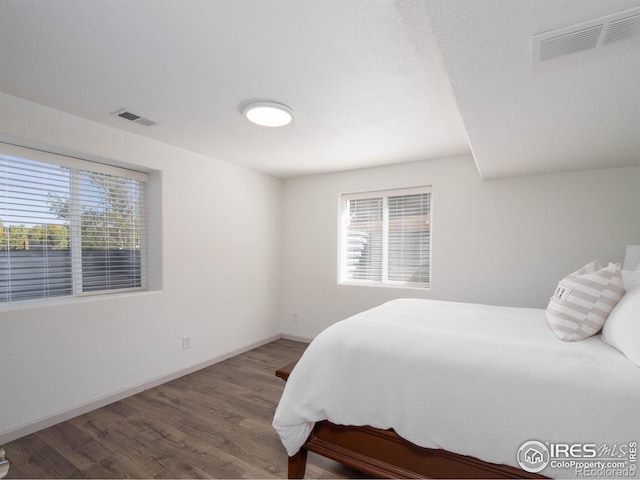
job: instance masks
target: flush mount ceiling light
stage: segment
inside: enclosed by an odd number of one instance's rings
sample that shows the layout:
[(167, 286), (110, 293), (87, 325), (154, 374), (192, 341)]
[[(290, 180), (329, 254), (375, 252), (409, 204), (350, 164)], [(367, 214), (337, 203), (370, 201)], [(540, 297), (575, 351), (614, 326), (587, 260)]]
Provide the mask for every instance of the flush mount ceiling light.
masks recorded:
[(243, 114), (249, 121), (260, 126), (273, 127), (280, 127), (285, 126), (291, 123), (293, 119), (293, 110), (285, 105), (273, 102), (253, 102), (244, 107)]

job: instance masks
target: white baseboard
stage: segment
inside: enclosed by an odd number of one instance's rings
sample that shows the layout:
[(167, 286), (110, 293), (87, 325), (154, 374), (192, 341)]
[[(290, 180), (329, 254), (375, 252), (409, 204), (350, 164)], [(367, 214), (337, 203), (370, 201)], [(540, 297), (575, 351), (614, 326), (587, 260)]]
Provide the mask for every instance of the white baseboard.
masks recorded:
[(313, 339), (311, 338), (294, 335), (286, 334), (282, 334), (281, 333), (280, 338), (309, 344)]
[(0, 433), (0, 446), (17, 439), (75, 417), (110, 404), (159, 385), (228, 359), (281, 338), (288, 338), (280, 335), (276, 335), (266, 339), (251, 343), (227, 353), (202, 362), (141, 383), (98, 398), (51, 415), (46, 416), (13, 429), (5, 431)]

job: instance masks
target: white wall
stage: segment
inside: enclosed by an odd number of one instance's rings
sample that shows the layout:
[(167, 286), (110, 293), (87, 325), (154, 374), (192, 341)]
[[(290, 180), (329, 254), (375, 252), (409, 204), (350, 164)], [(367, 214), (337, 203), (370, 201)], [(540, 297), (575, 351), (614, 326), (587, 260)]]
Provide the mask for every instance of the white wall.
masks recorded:
[[(481, 182), (470, 156), (292, 179), (283, 181), (5, 95), (0, 93), (0, 134), (79, 153), (88, 158), (100, 157), (152, 170), (151, 198), (162, 198), (161, 205), (151, 203), (152, 255), (160, 258), (153, 266), (152, 291), (0, 308), (0, 443), (92, 402), (127, 392), (149, 382), (219, 358), (284, 333), (309, 338), (336, 321), (390, 299), (407, 296), (508, 305), (544, 307), (559, 278), (592, 259), (621, 261), (626, 244), (640, 244), (640, 167)], [(432, 287), (430, 291), (337, 285), (338, 194), (418, 185), (433, 185), (433, 232)], [(182, 351), (181, 336), (192, 336), (192, 349)], [(291, 322), (292, 312), (299, 313), (299, 323)]]
[[(281, 288), (282, 182), (278, 179), (8, 96), (0, 93), (0, 133), (53, 148), (77, 152), (88, 158), (100, 157), (153, 170), (150, 198), (162, 198), (161, 206), (151, 201), (151, 255), (156, 258), (150, 281), (154, 291), (0, 307), (0, 444), (28, 431), (30, 425), (99, 399), (254, 345), (278, 335)], [(182, 335), (191, 335), (191, 350), (182, 350)]]
[[(624, 168), (486, 181), (480, 179), (471, 157), (467, 156), (331, 174), (305, 177), (286, 180), (284, 186), (284, 260), (283, 333), (294, 337), (311, 338), (332, 323), (393, 298), (412, 297), (544, 308), (559, 279), (596, 257), (602, 262), (622, 261), (626, 244), (640, 244), (640, 167)], [(338, 200), (341, 193), (414, 186), (433, 185), (432, 236), (432, 288), (424, 290), (337, 285)], [(292, 312), (298, 312), (298, 323), (293, 322)]]

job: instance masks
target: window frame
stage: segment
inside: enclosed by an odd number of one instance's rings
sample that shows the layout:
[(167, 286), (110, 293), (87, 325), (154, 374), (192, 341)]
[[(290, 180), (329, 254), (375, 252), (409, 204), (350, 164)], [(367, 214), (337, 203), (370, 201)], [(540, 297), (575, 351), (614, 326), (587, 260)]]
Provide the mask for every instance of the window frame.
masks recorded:
[[(362, 286), (372, 286), (388, 288), (397, 288), (425, 290), (431, 290), (432, 267), (431, 265), (433, 238), (432, 234), (433, 196), (431, 185), (420, 186), (340, 194), (339, 198), (338, 253), (338, 275), (337, 281), (339, 285)], [(389, 235), (388, 226), (389, 222), (388, 211), (388, 197), (407, 196), (418, 194), (429, 194), (429, 276), (429, 284), (408, 283), (388, 279)], [(347, 231), (349, 217), (348, 202), (352, 200), (374, 199), (383, 198), (382, 270), (382, 280), (350, 279), (346, 276)]]
[[(72, 293), (64, 295), (45, 296), (4, 301), (0, 302), (0, 310), (8, 306), (35, 303), (68, 301), (77, 298), (143, 291), (148, 291), (148, 244), (147, 240), (148, 222), (148, 195), (144, 192), (140, 193), (143, 202), (140, 206), (141, 210), (140, 214), (137, 218), (140, 223), (139, 237), (140, 255), (140, 286), (117, 288), (107, 288), (99, 290), (87, 290), (82, 284), (82, 269), (76, 266), (82, 263), (82, 237), (80, 230), (78, 212), (72, 213), (79, 204), (81, 197), (71, 192), (78, 187), (78, 172), (69, 176), (69, 200), (71, 208), (69, 223), (69, 248), (70, 252)], [(72, 156), (68, 154), (56, 153), (0, 141), (0, 154), (29, 161), (35, 161), (86, 172), (121, 177), (144, 184), (143, 191), (147, 190), (150, 174), (136, 169), (117, 166)]]

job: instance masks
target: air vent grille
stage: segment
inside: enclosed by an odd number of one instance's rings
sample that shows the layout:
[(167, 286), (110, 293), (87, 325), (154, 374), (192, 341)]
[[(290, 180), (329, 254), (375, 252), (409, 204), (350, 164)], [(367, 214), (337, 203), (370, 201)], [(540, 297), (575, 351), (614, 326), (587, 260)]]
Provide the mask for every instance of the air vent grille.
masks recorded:
[(640, 37), (640, 13), (631, 17), (616, 21), (610, 23), (604, 38), (602, 44), (605, 45), (628, 39)]
[(603, 25), (597, 25), (576, 32), (546, 39), (540, 42), (540, 61), (544, 61), (548, 60), (580, 51), (595, 48), (599, 39)]
[(148, 127), (151, 126), (156, 125), (156, 122), (150, 120), (142, 117), (137, 118), (139, 119), (134, 120), (135, 122)]
[(532, 36), (532, 56), (531, 61), (532, 65), (583, 51), (597, 48), (614, 43), (635, 38), (640, 38), (640, 7), (620, 12), (589, 21)]
[(158, 123), (148, 119), (140, 116), (131, 112), (126, 109), (120, 109), (112, 113), (113, 116), (116, 116), (144, 126), (149, 127), (157, 124)]

